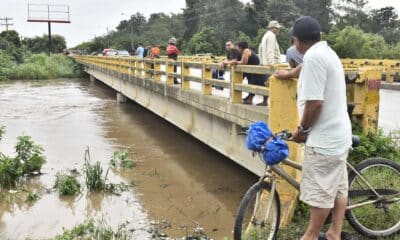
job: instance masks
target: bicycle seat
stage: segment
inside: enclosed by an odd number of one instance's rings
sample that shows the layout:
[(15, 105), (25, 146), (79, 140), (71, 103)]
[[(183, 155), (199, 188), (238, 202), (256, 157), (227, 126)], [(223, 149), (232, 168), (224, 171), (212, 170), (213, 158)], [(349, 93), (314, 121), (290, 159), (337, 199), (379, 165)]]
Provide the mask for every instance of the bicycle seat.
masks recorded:
[(358, 147), (361, 143), (360, 137), (356, 135), (353, 135), (352, 138), (352, 147), (354, 148)]

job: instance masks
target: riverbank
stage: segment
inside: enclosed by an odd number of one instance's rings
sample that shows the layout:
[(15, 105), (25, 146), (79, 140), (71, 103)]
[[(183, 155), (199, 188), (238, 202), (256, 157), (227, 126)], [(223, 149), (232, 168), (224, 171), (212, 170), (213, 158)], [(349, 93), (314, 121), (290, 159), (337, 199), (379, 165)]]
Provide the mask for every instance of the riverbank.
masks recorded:
[(25, 57), (22, 63), (19, 64), (12, 60), (11, 56), (8, 55), (1, 51), (0, 52), (0, 80), (37, 80), (44, 79), (67, 78), (77, 78), (82, 77), (84, 73), (81, 66), (74, 61), (68, 57), (64, 55), (56, 55), (48, 56), (44, 54), (33, 54)]

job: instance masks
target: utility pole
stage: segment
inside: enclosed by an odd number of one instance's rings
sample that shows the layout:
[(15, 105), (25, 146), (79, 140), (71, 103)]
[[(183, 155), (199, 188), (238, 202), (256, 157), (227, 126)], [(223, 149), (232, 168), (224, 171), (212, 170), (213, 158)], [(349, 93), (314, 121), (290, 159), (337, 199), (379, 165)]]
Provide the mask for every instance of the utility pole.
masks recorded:
[(2, 26), (6, 26), (6, 31), (10, 30), (9, 29), (9, 26), (13, 26), (13, 22), (12, 24), (11, 20), (12, 22), (13, 18), (6, 17), (4, 18), (0, 18), (1, 23), (0, 25)]

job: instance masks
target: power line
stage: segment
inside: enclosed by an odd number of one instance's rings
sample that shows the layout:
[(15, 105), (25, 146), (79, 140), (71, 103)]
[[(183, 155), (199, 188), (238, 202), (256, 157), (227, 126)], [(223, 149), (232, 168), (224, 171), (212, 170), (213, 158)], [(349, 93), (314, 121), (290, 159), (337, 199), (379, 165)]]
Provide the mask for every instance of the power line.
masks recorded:
[(14, 19), (12, 18), (7, 17), (3, 18), (0, 18), (0, 25), (2, 26), (6, 26), (6, 30), (8, 31), (9, 30), (9, 26), (13, 26), (13, 23), (11, 21)]

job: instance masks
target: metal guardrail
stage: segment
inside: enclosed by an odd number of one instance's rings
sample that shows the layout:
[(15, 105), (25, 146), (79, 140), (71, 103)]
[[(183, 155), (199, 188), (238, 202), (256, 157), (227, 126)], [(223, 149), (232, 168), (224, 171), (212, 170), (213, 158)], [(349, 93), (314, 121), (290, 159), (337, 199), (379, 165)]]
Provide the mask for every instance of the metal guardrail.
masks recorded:
[[(212, 60), (195, 61), (198, 57), (190, 58), (186, 57), (182, 60), (175, 61), (167, 58), (149, 59), (89, 56), (74, 56), (75, 60), (87, 66), (96, 66), (109, 71), (125, 74), (131, 77), (143, 79), (158, 82), (162, 82), (168, 86), (174, 85), (174, 77), (181, 80), (180, 86), (182, 90), (195, 90), (191, 87), (191, 83), (201, 84), (200, 90), (202, 95), (213, 95), (212, 87), (221, 87), (229, 90), (228, 100), (233, 104), (241, 103), (243, 92), (251, 93), (264, 96), (270, 96), (272, 92), (277, 91), (269, 87), (246, 84), (243, 79), (243, 73), (262, 74), (266, 74), (272, 76), (279, 69), (287, 69), (288, 65), (282, 64), (266, 66), (250, 66), (244, 65), (234, 66), (225, 70), (230, 71), (230, 81), (223, 81), (212, 78), (212, 70), (219, 68), (219, 64), (211, 61)], [(345, 75), (347, 86), (347, 93), (348, 103), (352, 110), (352, 116), (354, 121), (359, 123), (366, 132), (374, 132), (377, 130), (379, 106), (379, 88), (383, 69), (375, 66), (379, 64), (384, 67), (385, 61), (380, 63), (376, 61), (371, 67), (372, 61), (362, 66), (354, 66), (354, 62), (345, 62)], [(285, 98), (292, 95), (296, 96), (296, 93), (289, 93), (286, 91), (296, 91), (296, 88), (292, 88), (281, 86), (286, 84), (284, 80), (279, 84), (275, 83), (276, 89), (281, 89), (280, 98)], [(271, 99), (270, 111), (274, 112), (274, 101)], [(284, 110), (289, 111), (297, 112), (296, 107)], [(291, 101), (295, 102), (296, 98), (284, 100), (287, 102)], [(175, 66), (180, 68), (178, 72), (173, 71)], [(273, 77), (270, 77), (270, 82), (277, 80)], [(286, 106), (296, 106), (296, 104), (289, 104)]]

